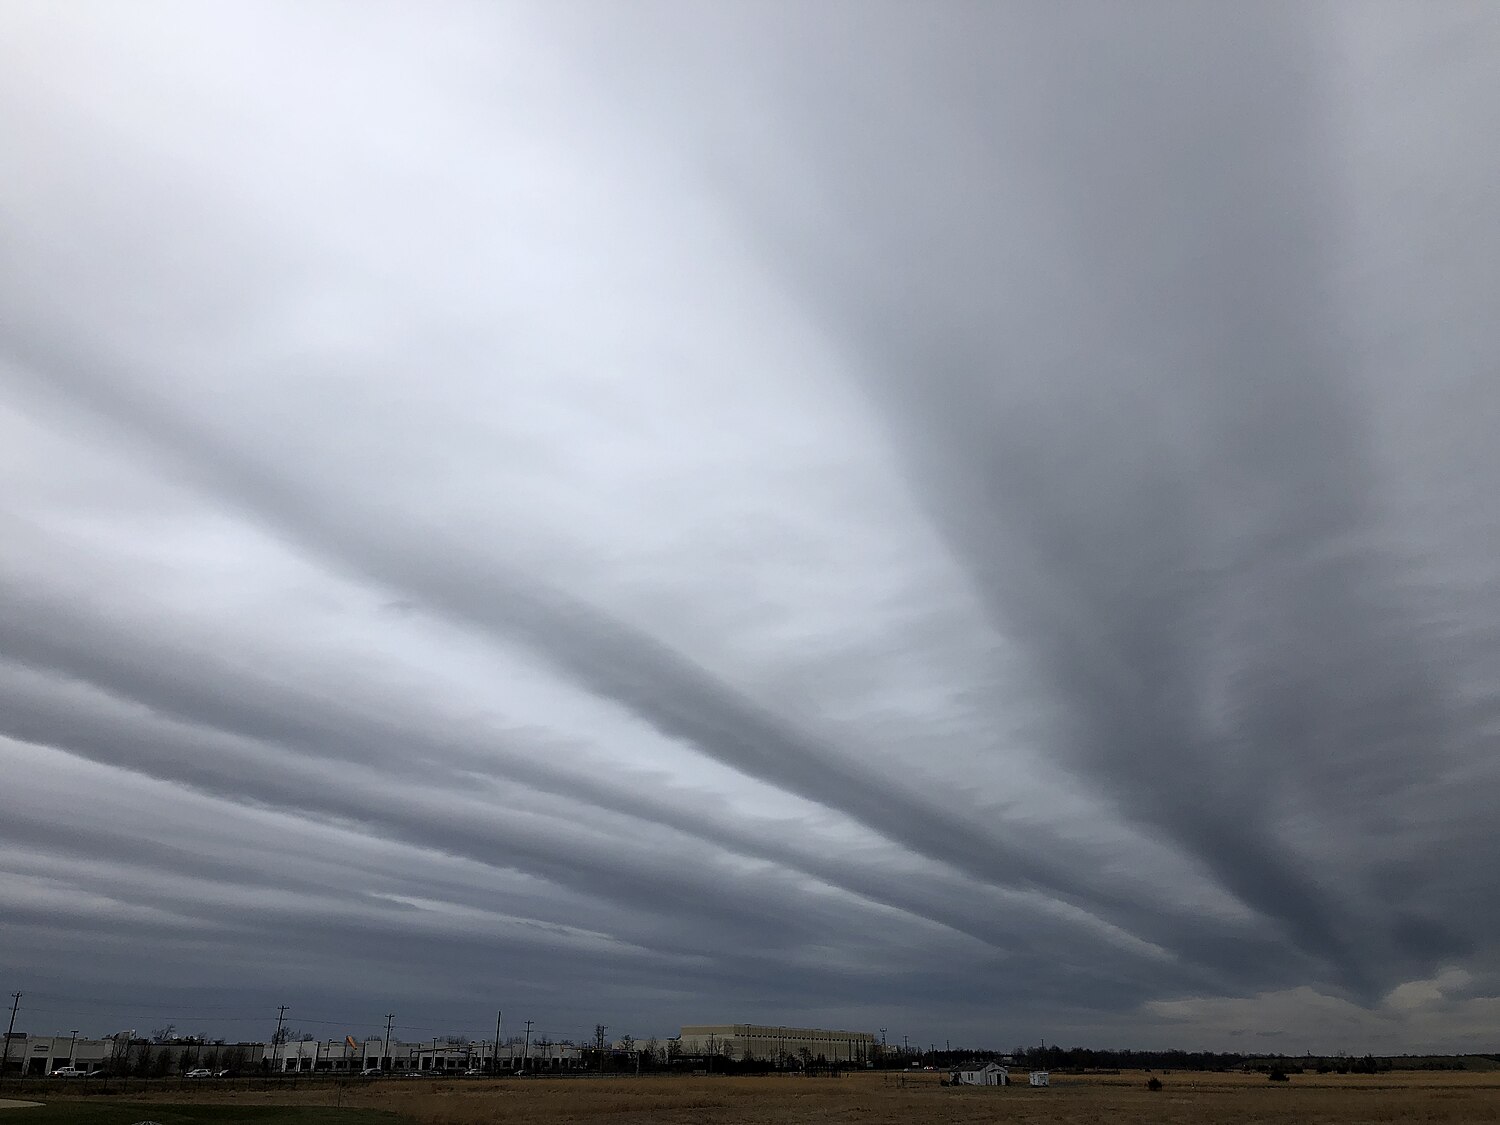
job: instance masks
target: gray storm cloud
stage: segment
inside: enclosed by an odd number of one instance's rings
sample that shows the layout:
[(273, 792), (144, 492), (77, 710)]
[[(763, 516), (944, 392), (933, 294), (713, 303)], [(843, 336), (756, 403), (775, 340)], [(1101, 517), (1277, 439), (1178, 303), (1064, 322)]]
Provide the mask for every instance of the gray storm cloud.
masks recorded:
[[(1500, 30), (1487, 8), (1337, 5), (1208, 12), (1171, 5), (717, 7), (532, 7), (366, 12), (328, 6), (150, 9), (153, 18), (69, 20), (38, 6), (7, 10), (0, 344), (4, 545), (0, 552), (0, 902), (19, 987), (103, 1022), (209, 996), (239, 1020), (278, 1000), (362, 1021), (398, 1002), (480, 1031), (494, 996), (576, 1034), (598, 1021), (655, 1033), (708, 1016), (865, 1024), (1006, 1045), (1044, 1026), (1089, 1041), (1225, 1046), (1255, 1021), (1394, 1048), (1480, 1045), (1494, 988), (1494, 761), (1497, 343), (1487, 310), (1500, 256), (1485, 58)], [(1470, 1004), (1444, 1033), (1433, 1012)]]

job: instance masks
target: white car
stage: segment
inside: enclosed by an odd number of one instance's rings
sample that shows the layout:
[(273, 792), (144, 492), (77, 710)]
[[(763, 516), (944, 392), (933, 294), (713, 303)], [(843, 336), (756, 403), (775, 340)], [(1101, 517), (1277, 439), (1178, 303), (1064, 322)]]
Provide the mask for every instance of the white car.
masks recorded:
[(214, 1071), (206, 1068), (199, 1068), (187, 1071), (185, 1077), (189, 1079), (204, 1079), (216, 1077)]
[(361, 1077), (380, 1077), (384, 1072), (380, 1067), (372, 1067), (363, 1069), (360, 1074)]
[(73, 1067), (69, 1066), (55, 1069), (51, 1072), (51, 1077), (60, 1077), (64, 1078), (83, 1077), (87, 1076), (87, 1071), (81, 1068)]

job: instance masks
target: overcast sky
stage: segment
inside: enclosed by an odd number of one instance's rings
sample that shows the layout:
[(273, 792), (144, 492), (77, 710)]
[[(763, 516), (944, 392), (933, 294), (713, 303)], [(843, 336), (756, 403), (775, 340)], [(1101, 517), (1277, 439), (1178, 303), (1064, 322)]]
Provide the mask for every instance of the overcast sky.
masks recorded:
[(1500, 10), (1490, 4), (839, 4), (28, 4), (0, 6), (0, 968), (31, 1033), (159, 1026), (259, 1039), (277, 1014), (319, 1037), (376, 1031), (492, 1034), (495, 1009), (559, 1038), (741, 1020), (858, 1028), (929, 1042), (1353, 1051), (1500, 1048), (1500, 708), (1500, 217)]

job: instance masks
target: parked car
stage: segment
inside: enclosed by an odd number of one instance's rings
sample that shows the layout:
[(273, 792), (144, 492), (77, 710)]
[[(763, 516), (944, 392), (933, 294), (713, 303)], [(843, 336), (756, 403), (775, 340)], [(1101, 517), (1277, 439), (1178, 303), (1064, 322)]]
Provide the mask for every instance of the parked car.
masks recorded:
[(468, 1077), (479, 1077), (484, 1076), (486, 1072), (484, 1070), (476, 1068), (471, 1068), (463, 1071), (463, 1076)]
[(203, 1068), (196, 1068), (186, 1072), (185, 1078), (192, 1079), (208, 1079), (216, 1077), (215, 1073), (211, 1069)]
[(384, 1073), (382, 1069), (378, 1067), (364, 1068), (360, 1073), (361, 1077), (379, 1077)]
[(85, 1069), (68, 1066), (55, 1069), (50, 1073), (52, 1077), (72, 1078), (77, 1077), (86, 1077), (88, 1073)]

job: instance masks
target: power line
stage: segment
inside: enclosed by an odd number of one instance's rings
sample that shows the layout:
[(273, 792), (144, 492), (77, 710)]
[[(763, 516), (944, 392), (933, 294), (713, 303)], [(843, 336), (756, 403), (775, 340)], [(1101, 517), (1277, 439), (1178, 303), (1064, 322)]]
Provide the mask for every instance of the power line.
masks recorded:
[[(133, 1024), (148, 1020), (190, 1028), (236, 1023), (259, 1023), (265, 1016), (249, 1014), (229, 1014), (246, 1010), (232, 1005), (144, 1006), (73, 995), (27, 992), (26, 997), (70, 1001), (72, 1005), (87, 1004), (93, 1007), (37, 1005), (19, 1005), (20, 993), (13, 994), (15, 1012), (28, 1017), (80, 1017), (98, 1021), (102, 1010), (109, 1021)], [(451, 1035), (477, 1042), (490, 1038), (488, 1032), (469, 1028), (455, 1028), (452, 1023), (429, 1017), (430, 1023), (394, 1024), (392, 1014), (387, 1012), (387, 1036), (394, 1032), (421, 1032)], [(593, 1039), (589, 1030), (559, 1029), (550, 1031), (539, 1028), (531, 1020), (530, 1041), (571, 1042), (585, 1046)], [(374, 1020), (368, 1014), (354, 1017), (332, 1018), (298, 1018), (298, 1027), (327, 1027), (345, 1031), (369, 1025)], [(206, 1040), (214, 1037), (210, 1032), (192, 1033)], [(279, 1031), (286, 1028), (285, 1018), (277, 1024)], [(282, 1015), (290, 1007), (282, 1005), (277, 1008)]]
[[(177, 1021), (211, 1021), (202, 1018), (211, 1014), (213, 1022), (256, 1022), (264, 1018), (239, 1005), (173, 1005), (169, 1007), (96, 997), (31, 991), (24, 994), (34, 999), (57, 1000), (69, 1004), (86, 1004), (109, 1012), (122, 1013), (128, 1018), (151, 1017)], [(299, 1018), (298, 1024), (319, 1026), (350, 1027), (369, 1022), (373, 1017), (366, 1015), (328, 1018), (325, 1013), (322, 1018), (315, 1016)], [(418, 1024), (394, 1025), (398, 1030), (451, 1031), (454, 1026), (443, 1017), (418, 1014)], [(96, 1016), (96, 1012), (74, 1007), (21, 1006), (19, 1012), (40, 1015)], [(569, 1037), (589, 1038), (589, 1031), (569, 1032)]]
[[(164, 1009), (146, 1010), (130, 1008), (129, 1018), (149, 1016), (153, 1018), (184, 1023), (196, 1022), (201, 1023), (259, 1022), (265, 1017), (256, 1015), (218, 1016), (207, 1019), (189, 1014), (191, 1010)], [(17, 1009), (23, 1014), (38, 1015), (97, 1016), (96, 1010), (61, 1007), (35, 1007), (27, 1006)], [(354, 1017), (341, 1019), (299, 1019), (298, 1023), (305, 1025), (347, 1028), (367, 1022), (370, 1017)], [(453, 1033), (452, 1025), (419, 1025), (395, 1025), (397, 1029), (408, 1031), (432, 1031)]]

